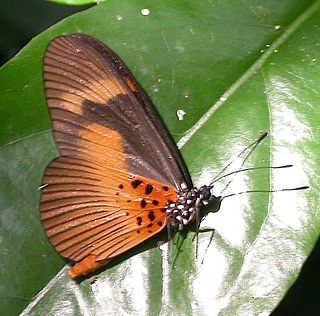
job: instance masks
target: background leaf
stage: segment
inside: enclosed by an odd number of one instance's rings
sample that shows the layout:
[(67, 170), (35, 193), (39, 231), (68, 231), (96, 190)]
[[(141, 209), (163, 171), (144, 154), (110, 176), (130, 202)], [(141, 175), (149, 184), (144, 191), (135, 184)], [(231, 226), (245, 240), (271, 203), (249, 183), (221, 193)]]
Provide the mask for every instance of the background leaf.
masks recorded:
[[(0, 295), (2, 313), (13, 316), (26, 307), (24, 314), (69, 315), (73, 314), (168, 315), (178, 311), (182, 314), (215, 314), (232, 315), (269, 313), (277, 304), (293, 282), (319, 235), (318, 169), (319, 135), (317, 128), (319, 83), (319, 1), (270, 1), (266, 4), (258, 1), (232, 2), (154, 1), (150, 3), (135, 1), (110, 1), (64, 20), (37, 37), (1, 69), (0, 141), (1, 273)], [(56, 154), (50, 131), (50, 123), (44, 99), (41, 66), (43, 53), (50, 40), (57, 35), (83, 32), (99, 38), (117, 52), (127, 64), (150, 97), (180, 147), (195, 184), (209, 183), (215, 173), (263, 130), (270, 130), (270, 139), (257, 149), (248, 165), (272, 165), (294, 163), (295, 168), (271, 173), (258, 171), (237, 176), (227, 192), (235, 192), (252, 188), (263, 189), (310, 185), (310, 190), (269, 195), (242, 195), (224, 200), (220, 212), (208, 216), (202, 226), (216, 229), (203, 265), (201, 261), (211, 236), (210, 232), (200, 234), (199, 258), (195, 257), (192, 229), (179, 253), (173, 244), (171, 258), (176, 258), (174, 268), (168, 264), (166, 247), (162, 252), (154, 246), (156, 241), (165, 239), (163, 235), (122, 256), (97, 276), (97, 281), (91, 285), (90, 278), (76, 284), (65, 277), (64, 261), (57, 255), (46, 240), (40, 224), (38, 212), (39, 186), (44, 167)], [(177, 121), (176, 109), (182, 109), (187, 113), (183, 121)], [(150, 15), (142, 16), (141, 9), (148, 7)], [(220, 182), (217, 191), (224, 186)]]

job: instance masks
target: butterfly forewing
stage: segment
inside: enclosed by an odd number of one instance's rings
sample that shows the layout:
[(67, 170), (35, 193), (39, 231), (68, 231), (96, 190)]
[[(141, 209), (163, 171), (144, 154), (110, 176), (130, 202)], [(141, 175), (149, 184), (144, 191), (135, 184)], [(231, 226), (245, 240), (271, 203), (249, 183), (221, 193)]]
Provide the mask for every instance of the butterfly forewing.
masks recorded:
[(98, 41), (85, 35), (77, 34), (57, 38), (50, 43), (44, 58), (44, 76), (46, 97), (51, 117), (54, 137), (60, 156), (50, 163), (44, 173), (41, 198), (41, 218), (44, 229), (51, 243), (61, 255), (76, 262), (85, 262), (84, 272), (71, 272), (72, 278), (90, 272), (120, 254), (154, 235), (166, 226), (166, 205), (175, 200), (181, 183), (188, 183), (188, 177), (175, 149), (166, 134), (142, 91), (120, 59), (109, 49)]
[[(127, 155), (126, 160), (126, 169), (135, 174), (141, 175), (172, 186), (178, 190), (182, 182), (190, 183), (189, 176), (182, 163), (179, 154), (169, 138), (142, 90), (121, 60), (108, 48), (97, 40), (82, 34), (76, 34), (69, 36), (56, 38), (50, 44), (46, 52), (44, 60), (44, 75), (46, 95), (52, 120), (55, 139), (61, 154), (63, 155), (73, 137), (80, 138), (84, 141), (84, 136), (78, 134), (84, 131), (91, 134), (91, 141), (99, 142), (106, 133), (105, 129), (117, 133), (111, 138), (102, 141), (111, 144), (115, 141), (122, 140), (123, 150)], [(72, 134), (71, 140), (67, 134)], [(68, 142), (66, 147), (64, 140)]]

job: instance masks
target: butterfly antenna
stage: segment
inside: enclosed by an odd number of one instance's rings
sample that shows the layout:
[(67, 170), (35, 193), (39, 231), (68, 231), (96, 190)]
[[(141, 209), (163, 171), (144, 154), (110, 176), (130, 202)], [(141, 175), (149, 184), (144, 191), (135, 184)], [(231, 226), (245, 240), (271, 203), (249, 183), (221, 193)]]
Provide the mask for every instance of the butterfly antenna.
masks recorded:
[[(259, 135), (258, 139), (251, 144), (245, 148), (238, 154), (236, 158), (240, 157), (241, 156), (247, 151), (249, 150), (249, 151), (245, 156), (238, 170), (242, 170), (242, 168), (245, 163), (251, 154), (262, 140), (267, 136), (267, 132), (263, 132)], [(227, 183), (220, 193), (220, 197), (221, 196), (223, 192), (227, 189), (234, 179), (235, 175), (236, 177), (237, 172), (234, 172), (232, 179)], [(224, 168), (223, 172), (232, 164), (234, 160), (233, 160)], [(217, 178), (217, 174), (216, 176), (212, 182)], [(220, 172), (218, 175), (219, 175), (222, 173)]]
[(298, 187), (292, 188), (287, 188), (271, 190), (252, 190), (242, 191), (235, 193), (229, 194), (221, 197), (221, 199), (224, 199), (232, 196), (244, 194), (253, 193), (272, 193), (277, 192), (292, 191), (308, 189), (310, 187), (308, 186), (302, 186)]
[(217, 173), (213, 178), (212, 183), (211, 181), (210, 185), (219, 177), (224, 173), (226, 169), (228, 169), (231, 164), (238, 158), (242, 156), (244, 153), (250, 149), (251, 149), (244, 159), (244, 160), (241, 166), (243, 165), (246, 160), (247, 160), (251, 153), (254, 149), (268, 134), (267, 132), (261, 132), (257, 140), (256, 140), (248, 146), (243, 149), (235, 158), (222, 168), (222, 170)]
[(269, 166), (251, 167), (245, 168), (233, 171), (229, 173), (223, 175), (217, 178), (215, 178), (215, 180), (211, 182), (211, 185), (220, 180), (231, 175), (247, 171), (263, 169), (280, 169), (293, 167), (292, 163), (287, 165), (275, 166)]

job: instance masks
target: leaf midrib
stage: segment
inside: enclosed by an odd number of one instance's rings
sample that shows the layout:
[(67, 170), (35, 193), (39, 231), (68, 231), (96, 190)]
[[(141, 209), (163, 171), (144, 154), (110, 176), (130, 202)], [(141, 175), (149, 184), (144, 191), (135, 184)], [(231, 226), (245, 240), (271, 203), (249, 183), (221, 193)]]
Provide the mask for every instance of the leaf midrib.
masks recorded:
[(226, 91), (219, 99), (219, 100), (210, 107), (207, 112), (203, 114), (199, 120), (187, 131), (183, 137), (181, 137), (177, 143), (179, 149), (183, 148), (192, 137), (192, 136), (198, 132), (201, 128), (211, 117), (232, 95), (245, 83), (255, 74), (260, 70), (267, 60), (274, 52), (278, 48), (299, 28), (302, 24), (318, 10), (320, 6), (320, 1), (318, 0), (293, 21), (286, 29), (264, 52), (256, 61), (256, 62), (249, 67)]

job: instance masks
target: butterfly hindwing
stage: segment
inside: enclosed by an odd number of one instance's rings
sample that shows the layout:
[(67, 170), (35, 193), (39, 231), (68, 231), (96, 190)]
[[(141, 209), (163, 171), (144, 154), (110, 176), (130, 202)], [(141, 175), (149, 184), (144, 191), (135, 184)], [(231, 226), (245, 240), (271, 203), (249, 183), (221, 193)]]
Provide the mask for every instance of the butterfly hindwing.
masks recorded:
[(77, 158), (59, 157), (48, 165), (43, 180), (45, 184), (42, 190), (41, 203), (41, 217), (43, 225), (49, 239), (58, 252), (63, 256), (74, 261), (79, 261), (90, 254), (94, 254), (98, 260), (103, 260), (109, 257), (113, 257), (148, 238), (165, 227), (166, 221), (165, 207), (169, 201), (176, 198), (175, 192), (166, 186), (162, 186), (145, 178), (132, 176), (126, 173), (113, 173), (113, 170), (98, 164)]

